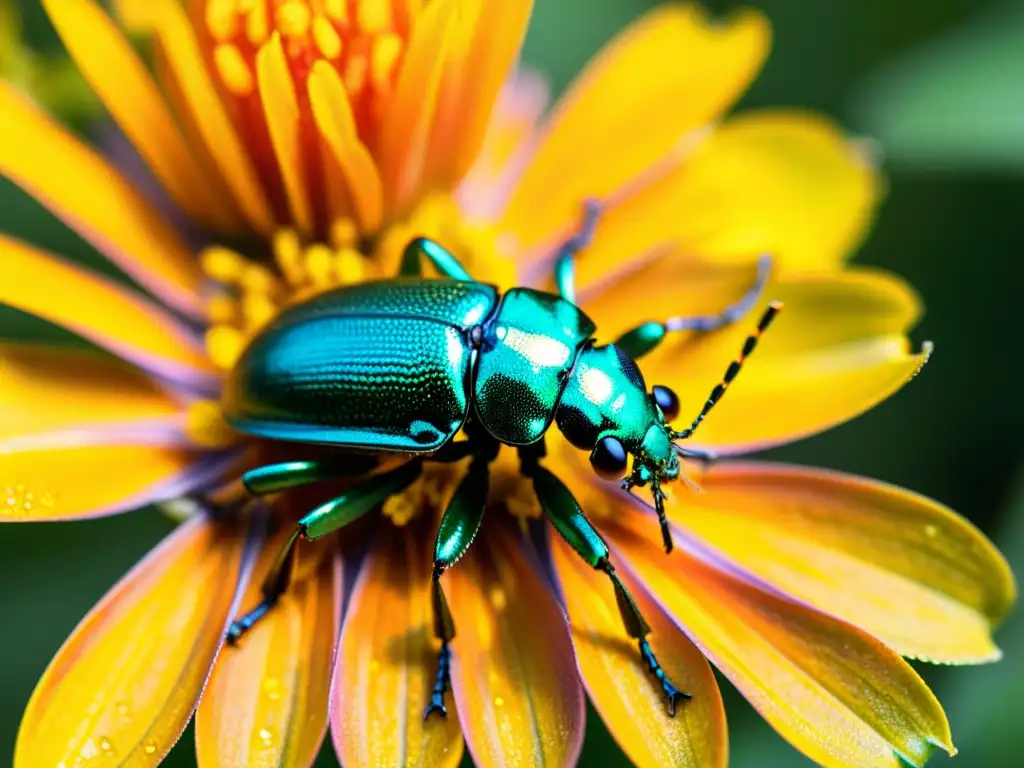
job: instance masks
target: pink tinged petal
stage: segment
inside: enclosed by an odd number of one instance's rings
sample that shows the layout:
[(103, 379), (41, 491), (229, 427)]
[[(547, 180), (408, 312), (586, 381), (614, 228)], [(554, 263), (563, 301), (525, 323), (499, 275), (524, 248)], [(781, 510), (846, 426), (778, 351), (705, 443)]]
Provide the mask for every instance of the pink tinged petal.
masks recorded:
[[(301, 546), (296, 575), (287, 593), (237, 646), (226, 648), (219, 656), (196, 715), (196, 750), (199, 765), (220, 768), (306, 768), (314, 762), (326, 732), (330, 678), (340, 613), (342, 571), (334, 539)], [(264, 545), (240, 609), (251, 608), (261, 599), (261, 585), (292, 529), (284, 524), (278, 534)]]
[(937, 662), (972, 663), (997, 660), (1001, 654), (992, 641), (991, 629), (1005, 617), (1016, 598), (1016, 587), (1007, 562), (981, 532), (947, 508), (927, 498), (884, 483), (833, 472), (780, 465), (735, 463), (718, 465), (701, 478), (702, 494), (677, 494), (668, 508), (670, 518), (687, 534), (699, 537), (740, 569), (806, 603), (867, 630), (904, 655)]
[(0, 301), (68, 329), (101, 347), (159, 377), (185, 387), (208, 388), (217, 382), (217, 377), (199, 338), (174, 318), (171, 314), (130, 290), (85, 269), (65, 262), (50, 254), (0, 234)]
[(536, 561), (527, 554), (525, 540), (495, 522), (486, 526), (465, 557), (443, 576), (457, 634), (452, 644), (452, 684), (462, 729), (475, 762), (481, 765), (506, 766), (525, 764), (564, 766), (576, 764), (584, 731), (584, 700), (566, 619)]
[(552, 535), (552, 554), (569, 614), (580, 671), (592, 702), (621, 748), (635, 765), (657, 768), (664, 766), (686, 766), (694, 768), (725, 768), (729, 759), (725, 713), (715, 676), (701, 652), (675, 624), (667, 612), (648, 595), (642, 585), (623, 570), (620, 574), (652, 630), (647, 639), (665, 671), (679, 688), (691, 694), (692, 699), (679, 704), (674, 718), (667, 715), (665, 697), (640, 660), (636, 640), (628, 636), (617, 608), (611, 584), (606, 575), (590, 567), (562, 540)]
[(418, 536), (407, 527), (398, 530), (388, 525), (380, 534), (363, 562), (346, 614), (331, 690), (331, 722), (333, 739), (339, 761), (345, 766), (392, 765), (455, 768), (463, 757), (463, 741), (453, 704), (449, 700), (447, 718), (423, 718), (435, 677), (437, 649), (433, 640), (430, 589), (431, 564), (428, 554), (429, 535), (423, 530)]
[[(948, 724), (939, 702), (912, 668), (893, 651), (869, 634), (810, 607), (765, 590), (717, 568), (678, 546), (670, 556), (662, 550), (653, 519), (634, 510), (622, 509), (625, 525), (609, 523), (603, 527), (628, 565), (704, 653), (779, 733), (807, 756), (824, 765), (860, 768), (899, 768), (907, 763), (922, 767), (936, 747), (954, 755)], [(641, 519), (647, 522), (649, 533), (637, 534)]]
[(201, 273), (186, 245), (151, 204), (104, 159), (53, 121), (7, 84), (0, 81), (0, 173), (26, 190), (121, 269), (167, 304), (193, 317), (199, 317), (202, 309), (199, 293)]
[(181, 526), (115, 586), (79, 625), (54, 659), (37, 686), (23, 717), (15, 753), (15, 768), (80, 764), (86, 760), (90, 766), (156, 766), (175, 743), (191, 717), (219, 648), (232, 610), (243, 564), (248, 527), (242, 524), (216, 524), (200, 516)]

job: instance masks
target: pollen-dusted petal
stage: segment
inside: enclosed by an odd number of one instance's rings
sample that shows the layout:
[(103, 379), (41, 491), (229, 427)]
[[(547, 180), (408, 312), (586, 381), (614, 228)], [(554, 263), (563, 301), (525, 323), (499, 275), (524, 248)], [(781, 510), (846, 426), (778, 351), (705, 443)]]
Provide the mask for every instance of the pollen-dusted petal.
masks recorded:
[(537, 561), (527, 553), (525, 539), (500, 525), (504, 521), (492, 520), (486, 524), (467, 554), (443, 576), (457, 634), (452, 644), (452, 683), (462, 729), (473, 758), (478, 765), (526, 764), (556, 766), (573, 766), (578, 758), (584, 727), (584, 700), (566, 619)]
[(292, 218), (298, 228), (309, 232), (313, 227), (313, 217), (300, 138), (301, 131), (298, 101), (294, 81), (283, 49), (280, 32), (275, 31), (269, 40), (261, 46), (256, 56), (256, 71), (258, 88), (268, 131), (283, 181)]
[(950, 510), (922, 496), (875, 481), (832, 472), (779, 465), (738, 463), (716, 466), (701, 477), (702, 494), (676, 493), (667, 510), (673, 522), (696, 535), (752, 575), (814, 606), (869, 631), (902, 654), (933, 661), (959, 663), (996, 660), (1000, 655), (990, 636), (991, 627), (1003, 619), (1015, 599), (1016, 589), (1008, 564), (982, 533)]
[(205, 144), (207, 153), (217, 165), (224, 182), (233, 194), (238, 207), (252, 227), (261, 234), (268, 235), (275, 229), (275, 221), (268, 200), (242, 142), (235, 130), (206, 68), (203, 55), (186, 12), (176, 0), (153, 0), (161, 5), (161, 20), (156, 40), (166, 62), (166, 71), (188, 112), (187, 118)]
[(665, 612), (627, 572), (621, 574), (653, 632), (647, 637), (664, 670), (679, 688), (691, 694), (693, 699), (679, 703), (674, 718), (667, 714), (665, 697), (641, 662), (636, 640), (629, 637), (624, 628), (608, 578), (585, 563), (564, 541), (553, 536), (552, 552), (572, 628), (574, 644), (582, 676), (591, 699), (609, 730), (632, 763), (643, 768), (682, 766), (693, 768), (726, 768), (728, 753), (725, 713), (719, 689), (707, 660)]
[(482, 0), (462, 5), (459, 32), (465, 41), (454, 41), (452, 54), (445, 66), (427, 160), (429, 181), (438, 188), (453, 189), (473, 165), (483, 145), (492, 113), (502, 87), (513, 71), (530, 18), (533, 4), (532, 0), (509, 0), (499, 3), (488, 3)]
[[(785, 309), (766, 332), (721, 401), (689, 442), (724, 453), (741, 453), (806, 437), (862, 414), (901, 388), (924, 365), (929, 349), (912, 355), (906, 333), (921, 313), (918, 298), (903, 281), (879, 269), (853, 268), (829, 274), (792, 276), (768, 284), (761, 301), (744, 318), (724, 329), (702, 336), (685, 333), (670, 334), (658, 348), (639, 362), (647, 383), (671, 386), (683, 404), (677, 427), (685, 426), (697, 413), (743, 345), (769, 299), (783, 300)], [(745, 293), (754, 282), (753, 267), (708, 267), (679, 255), (655, 261), (585, 304), (587, 312), (611, 338), (643, 321), (718, 312)]]
[(188, 493), (216, 479), (232, 462), (225, 456), (205, 457), (193, 450), (157, 443), (148, 444), (138, 437), (135, 441), (111, 439), (101, 434), (86, 441), (65, 444), (5, 446), (0, 456), (0, 522), (28, 522), (84, 519), (131, 511), (155, 502)]
[[(857, 768), (899, 768), (907, 763), (921, 767), (936, 747), (955, 754), (945, 716), (935, 697), (909, 664), (884, 644), (862, 630), (739, 579), (700, 560), (679, 547), (667, 556), (657, 539), (656, 521), (650, 518), (650, 533), (642, 536), (612, 524), (603, 527), (623, 558), (709, 659), (728, 678), (775, 729), (808, 757), (824, 765)], [(635, 509), (624, 514), (640, 515)]]
[(104, 159), (53, 121), (7, 84), (0, 80), (0, 172), (31, 194), (114, 263), (165, 302), (192, 316), (199, 316), (201, 309), (199, 295), (200, 273), (186, 246), (152, 206)]
[[(181, 407), (144, 374), (119, 360), (95, 351), (13, 342), (0, 343), (0, 452), (10, 438), (50, 433), (67, 434), (71, 431), (151, 420), (161, 420), (181, 413)], [(0, 467), (5, 458), (0, 454)]]
[[(330, 678), (340, 613), (341, 589), (341, 563), (334, 551), (334, 539), (300, 546), (298, 575), (280, 601), (239, 643), (220, 654), (196, 715), (196, 747), (199, 766), (215, 768), (306, 768), (314, 762), (326, 731)], [(286, 525), (264, 546), (241, 605), (243, 611), (261, 600), (260, 586), (292, 530)], [(309, 569), (302, 567), (307, 560), (312, 561)]]
[(338, 178), (345, 180), (347, 195), (352, 201), (363, 231), (373, 232), (379, 228), (382, 220), (383, 204), (381, 181), (376, 165), (367, 148), (358, 137), (354, 118), (345, 88), (335, 68), (324, 61), (318, 61), (313, 65), (308, 82), (309, 98), (314, 119), (326, 148), (325, 156), (328, 166), (327, 179)]
[(748, 262), (760, 254), (770, 254), (782, 272), (830, 269), (840, 264), (862, 240), (882, 191), (880, 178), (865, 149), (841, 134), (833, 123), (817, 115), (791, 111), (755, 111), (727, 121), (661, 177), (603, 213), (593, 245), (581, 260), (580, 286), (609, 267), (663, 246), (674, 246), (708, 260)]
[(435, 113), (443, 66), (448, 57), (456, 27), (457, 10), (453, 0), (434, 0), (422, 12), (418, 18), (407, 47), (392, 96), (382, 121), (378, 152), (387, 212), (391, 214), (404, 212), (415, 200), (424, 166), (432, 123)]
[(167, 379), (186, 384), (209, 384), (212, 380), (212, 368), (197, 340), (167, 312), (140, 296), (108, 280), (13, 239), (0, 235), (0, 301), (66, 328), (138, 366)]
[(116, 121), (175, 200), (197, 220), (215, 226), (228, 226), (232, 219), (231, 209), (214, 194), (207, 174), (190, 150), (158, 88), (141, 60), (110, 18), (93, 0), (42, 0), (48, 15), (74, 61)]
[(428, 556), (429, 537), (422, 531), (384, 526), (363, 563), (347, 611), (338, 652), (331, 695), (332, 736), (339, 761), (345, 766), (390, 765), (430, 768), (459, 765), (463, 754), (463, 741), (450, 693), (447, 718), (423, 718), (436, 673), (437, 649), (432, 636), (430, 589), (431, 563)]
[(503, 223), (526, 248), (555, 237), (577, 223), (585, 199), (610, 195), (665, 158), (687, 133), (713, 121), (740, 96), (761, 66), (769, 47), (770, 27), (760, 12), (744, 9), (725, 21), (711, 20), (697, 4), (667, 5), (652, 11), (624, 31), (588, 65), (559, 104), (539, 140), (538, 148), (509, 204)]
[(155, 766), (162, 760), (188, 723), (218, 651), (240, 577), (246, 533), (242, 525), (216, 525), (203, 516), (182, 525), (115, 586), (83, 620), (57, 654), (37, 686), (23, 717), (15, 753), (15, 768), (80, 764), (86, 760), (90, 766)]

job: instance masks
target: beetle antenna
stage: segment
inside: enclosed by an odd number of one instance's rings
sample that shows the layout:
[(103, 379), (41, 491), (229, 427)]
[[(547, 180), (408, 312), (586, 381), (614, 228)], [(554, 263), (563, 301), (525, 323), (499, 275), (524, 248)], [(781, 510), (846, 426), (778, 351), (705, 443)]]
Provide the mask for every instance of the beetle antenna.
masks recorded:
[(772, 301), (762, 315), (755, 330), (747, 338), (738, 357), (730, 363), (721, 381), (715, 386), (700, 412), (689, 427), (679, 432), (671, 432), (672, 439), (687, 439), (693, 434), (704, 419), (719, 401), (740, 370), (744, 362), (754, 350), (762, 333), (768, 328), (776, 316), (783, 309), (783, 304), (778, 301)]

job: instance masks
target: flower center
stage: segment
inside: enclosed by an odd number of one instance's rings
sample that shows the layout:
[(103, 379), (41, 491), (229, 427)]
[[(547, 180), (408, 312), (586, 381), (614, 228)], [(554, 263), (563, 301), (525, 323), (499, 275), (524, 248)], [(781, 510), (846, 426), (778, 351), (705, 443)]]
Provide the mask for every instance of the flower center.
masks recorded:
[(423, 0), (200, 0), (201, 16), (204, 22), (213, 69), (226, 91), (244, 103), (256, 90), (256, 54), (275, 32), (280, 34), (290, 70), (297, 85), (297, 93), (304, 95), (307, 77), (315, 61), (322, 59), (331, 63), (342, 78), (355, 116), (360, 138), (374, 149), (371, 140), (377, 133), (381, 117), (393, 91), (396, 75), (409, 35), (424, 4)]

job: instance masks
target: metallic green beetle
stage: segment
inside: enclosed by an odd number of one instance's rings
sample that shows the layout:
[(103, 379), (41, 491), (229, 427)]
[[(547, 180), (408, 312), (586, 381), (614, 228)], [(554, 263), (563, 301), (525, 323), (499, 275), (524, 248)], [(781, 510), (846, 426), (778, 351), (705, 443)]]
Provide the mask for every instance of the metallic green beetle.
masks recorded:
[[(593, 468), (604, 479), (623, 478), (623, 489), (650, 486), (666, 550), (672, 550), (671, 530), (665, 516), (661, 485), (680, 476), (679, 457), (711, 460), (709, 453), (684, 448), (675, 441), (688, 438), (722, 395), (780, 306), (772, 303), (691, 426), (677, 432), (667, 423), (678, 416), (678, 399), (668, 388), (655, 386), (649, 394), (635, 360), (654, 349), (670, 331), (710, 331), (742, 317), (759, 298), (770, 264), (763, 258), (755, 285), (744, 298), (718, 315), (643, 323), (605, 347), (593, 343), (594, 323), (575, 305), (573, 258), (592, 236), (598, 206), (589, 204), (580, 231), (561, 246), (554, 265), (559, 295), (519, 287), (500, 294), (494, 286), (473, 281), (453, 256), (436, 243), (422, 238), (408, 244), (398, 278), (344, 287), (316, 297), (283, 313), (252, 341), (230, 374), (222, 402), (228, 423), (241, 432), (274, 440), (319, 444), (339, 449), (322, 459), (267, 465), (246, 473), (243, 480), (249, 493), (259, 495), (367, 471), (367, 463), (351, 453), (408, 455), (411, 460), (396, 469), (372, 475), (351, 490), (303, 516), (263, 587), (263, 602), (232, 625), (227, 639), (233, 644), (271, 608), (288, 586), (297, 541), (325, 536), (374, 509), (415, 480), (425, 461), (471, 461), (443, 517), (434, 549), (433, 588), (434, 630), (441, 643), (436, 680), (426, 713), (444, 713), (454, 627), (439, 580), (442, 573), (466, 552), (481, 525), (488, 489), (488, 467), (502, 444), (519, 447), (522, 474), (530, 478), (544, 513), (558, 532), (589, 564), (610, 577), (626, 630), (638, 642), (641, 658), (662, 688), (672, 715), (679, 700), (689, 698), (664, 673), (646, 639), (650, 629), (609, 561), (609, 550), (565, 485), (542, 465), (544, 435), (553, 422), (572, 445), (589, 451)], [(420, 271), (425, 257), (448, 279), (422, 279)], [(468, 440), (452, 441), (463, 430)]]

